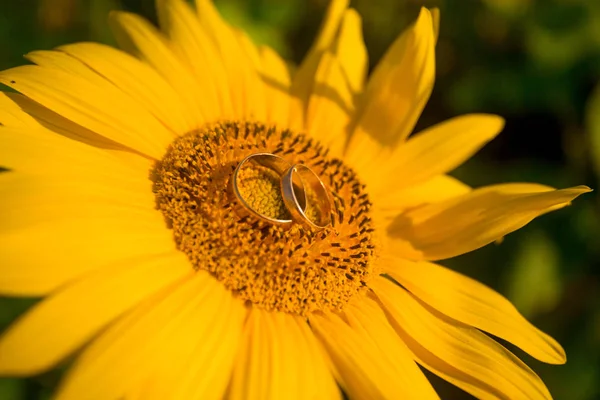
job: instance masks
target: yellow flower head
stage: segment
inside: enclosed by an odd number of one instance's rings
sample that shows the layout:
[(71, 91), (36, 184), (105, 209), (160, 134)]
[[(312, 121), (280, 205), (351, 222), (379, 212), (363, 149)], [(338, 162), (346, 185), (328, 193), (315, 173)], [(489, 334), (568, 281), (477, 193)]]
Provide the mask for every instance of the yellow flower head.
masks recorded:
[[(81, 350), (58, 390), (57, 399), (339, 399), (343, 390), (352, 399), (438, 398), (419, 365), (479, 398), (546, 399), (551, 397), (539, 376), (484, 331), (513, 344), (545, 363), (564, 364), (566, 355), (558, 343), (526, 321), (504, 296), (475, 281), (432, 262), (478, 249), (527, 224), (537, 216), (562, 207), (590, 189), (582, 187), (559, 190), (536, 184), (503, 184), (474, 189), (447, 175), (501, 131), (504, 121), (496, 115), (463, 115), (410, 136), (434, 84), (438, 13), (423, 8), (417, 20), (394, 43), (368, 79), (360, 16), (343, 0), (332, 0), (320, 33), (302, 64), (294, 71), (269, 47), (256, 47), (246, 35), (225, 23), (208, 0), (196, 0), (196, 12), (182, 0), (158, 0), (160, 31), (136, 15), (116, 12), (110, 18), (122, 51), (95, 43), (81, 43), (26, 55), (34, 64), (0, 72), (0, 81), (18, 92), (0, 95), (0, 164), (11, 171), (0, 174), (1, 209), (0, 294), (46, 297), (0, 337), (0, 373), (24, 376), (46, 371)], [(329, 200), (329, 226), (320, 230), (296, 222), (286, 227), (243, 215), (231, 193), (233, 172), (247, 156), (258, 153), (275, 154), (286, 163), (309, 167), (328, 194), (305, 190), (304, 206)], [(250, 163), (238, 173), (239, 191), (254, 210), (275, 220), (293, 217), (280, 192), (281, 173)]]

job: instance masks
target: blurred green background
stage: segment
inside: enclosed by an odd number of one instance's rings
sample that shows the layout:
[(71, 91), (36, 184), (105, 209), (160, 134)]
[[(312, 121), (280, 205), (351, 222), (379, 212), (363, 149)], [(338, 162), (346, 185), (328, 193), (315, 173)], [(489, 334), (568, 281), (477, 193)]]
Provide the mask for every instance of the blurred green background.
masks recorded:
[[(596, 86), (600, 79), (600, 0), (356, 0), (351, 3), (363, 16), (365, 38), (373, 66), (403, 28), (415, 18), (421, 4), (441, 8), (441, 28), (437, 51), (437, 82), (431, 99), (419, 123), (422, 128), (456, 115), (473, 112), (497, 113), (507, 118), (506, 130), (474, 158), (456, 172), (456, 176), (475, 186), (509, 181), (534, 181), (558, 187), (586, 184), (597, 189), (600, 175), (600, 86)], [(507, 295), (530, 320), (557, 339), (567, 350), (568, 362), (565, 366), (547, 366), (515, 350), (545, 381), (556, 399), (581, 400), (600, 399), (600, 205), (596, 193), (577, 199), (575, 205), (543, 217), (521, 230), (506, 237), (504, 242), (446, 262), (450, 266), (480, 280)], [(22, 55), (32, 50), (47, 49), (69, 42), (91, 40), (114, 44), (105, 19), (109, 10), (124, 9), (141, 14), (155, 22), (154, 0), (0, 0), (0, 70), (23, 64)], [(231, 23), (244, 29), (258, 42), (268, 44), (293, 61), (301, 60), (317, 30), (328, 0), (216, 0), (218, 7)], [(58, 370), (28, 379), (0, 378), (0, 399), (47, 399), (60, 376)], [(5, 327), (35, 301), (0, 298), (0, 330)], [(441, 396), (448, 399), (465, 399), (469, 396), (436, 378), (432, 379)]]

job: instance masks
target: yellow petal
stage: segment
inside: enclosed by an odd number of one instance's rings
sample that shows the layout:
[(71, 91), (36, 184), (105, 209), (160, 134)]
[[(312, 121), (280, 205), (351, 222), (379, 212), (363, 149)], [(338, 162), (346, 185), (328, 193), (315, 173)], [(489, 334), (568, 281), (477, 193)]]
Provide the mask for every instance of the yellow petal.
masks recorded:
[(467, 160), (501, 131), (504, 125), (504, 120), (499, 116), (480, 114), (473, 114), (454, 118), (425, 130), (412, 137), (405, 143), (396, 148), (391, 154), (389, 158), (381, 162), (381, 167), (377, 169), (377, 178), (368, 180), (369, 188), (375, 193), (389, 193), (391, 179), (395, 190), (399, 190), (431, 178), (437, 175), (449, 172)]
[(291, 101), (289, 93), (291, 81), (288, 67), (283, 59), (273, 50), (266, 46), (261, 46), (259, 51), (260, 53), (260, 61), (262, 66), (261, 77), (264, 83), (265, 97), (266, 121), (274, 123), (281, 127), (289, 127), (289, 114), (291, 105)]
[(205, 272), (199, 272), (186, 282), (147, 301), (104, 333), (85, 351), (67, 376), (58, 393), (57, 399), (101, 399), (132, 398), (155, 399), (219, 399), (223, 396), (231, 371), (245, 313), (241, 303), (232, 298), (231, 294)]
[(197, 18), (189, 5), (180, 0), (158, 0), (157, 8), (161, 30), (170, 40), (170, 46), (197, 79), (197, 83), (202, 95), (204, 114), (211, 122), (220, 118), (235, 118), (232, 107), (231, 90), (218, 49), (214, 45), (205, 31), (201, 27)]
[(469, 194), (443, 202), (424, 206), (400, 215), (394, 219), (388, 228), (389, 250), (394, 253), (394, 241), (409, 242), (415, 250), (421, 254), (423, 259), (434, 260), (449, 258), (474, 250), (492, 242), (522, 227), (538, 216), (548, 212), (565, 206), (581, 194), (589, 192), (589, 188), (582, 186), (559, 190), (552, 190), (541, 185), (519, 184), (506, 184), (502, 185), (494, 185), (474, 190)]
[(40, 128), (40, 123), (24, 111), (22, 107), (17, 104), (14, 99), (17, 98), (27, 99), (23, 96), (16, 93), (12, 93), (0, 92), (0, 124), (4, 127), (23, 127), (28, 128), (33, 127)]
[[(24, 127), (28, 129), (34, 128), (38, 131), (45, 130), (100, 148), (110, 150), (116, 150), (112, 155), (130, 163), (134, 163), (141, 161), (134, 154), (146, 157), (139, 152), (77, 124), (34, 101), (18, 93), (8, 93), (0, 92), (0, 121), (4, 126), (15, 127)], [(106, 80), (76, 58), (59, 51), (36, 51), (26, 55), (27, 58), (41, 66), (62, 70), (68, 74), (75, 75), (101, 86), (107, 84)], [(127, 94), (135, 97), (135, 93), (128, 92)], [(164, 93), (160, 95), (167, 98), (168, 94)], [(18, 110), (18, 115), (14, 112)]]
[(71, 74), (76, 75), (82, 78), (96, 83), (100, 85), (105, 84), (104, 78), (95, 72), (77, 59), (69, 55), (59, 51), (45, 51), (44, 50), (31, 52), (25, 55), (25, 58), (40, 66), (45, 67), (58, 69)]
[(0, 81), (57, 113), (103, 136), (155, 158), (161, 158), (166, 148), (173, 139), (173, 134), (169, 131), (147, 111), (121, 91), (108, 82), (101, 86), (87, 80), (60, 70), (34, 66), (22, 66), (0, 72)]
[(152, 162), (144, 158), (122, 152), (105, 151), (64, 137), (39, 126), (32, 126), (22, 125), (18, 128), (10, 127), (0, 127), (0, 165), (17, 171), (35, 175), (48, 175), (59, 176), (63, 178), (76, 177), (90, 177), (102, 179), (106, 182), (134, 181), (140, 183), (149, 183), (148, 174), (152, 166)]
[(92, 338), (103, 327), (140, 301), (186, 275), (192, 273), (192, 268), (184, 254), (175, 252), (164, 256), (149, 257), (135, 262), (127, 262), (116, 265), (87, 277), (69, 286), (37, 305), (9, 328), (0, 338), (0, 373), (14, 375), (33, 375), (52, 367)]
[(421, 365), (464, 390), (479, 398), (534, 399), (551, 399), (549, 392), (539, 377), (520, 360), (505, 348), (477, 329), (469, 327), (424, 307), (405, 290), (392, 282), (384, 278), (376, 278), (370, 284), (395, 323), (394, 327), (413, 353)]
[(422, 205), (442, 202), (456, 197), (465, 195), (471, 191), (470, 187), (457, 179), (447, 175), (437, 175), (421, 183), (398, 190), (390, 187), (387, 193), (381, 193), (374, 204), (376, 212), (383, 214), (387, 219), (392, 218), (404, 211)]
[[(152, 182), (146, 177), (152, 165), (147, 165), (145, 169), (132, 171), (125, 165), (120, 164), (115, 159), (95, 157), (94, 153), (61, 151), (68, 147), (43, 146), (43, 137), (39, 137), (36, 142), (22, 141), (23, 147), (15, 146), (19, 141), (2, 140), (2, 133), (0, 129), (0, 145), (4, 145), (1, 149), (14, 157), (14, 163), (9, 157), (7, 165), (19, 171), (0, 174), (0, 218), (3, 222), (0, 231), (18, 230), (57, 220), (72, 219), (110, 217), (155, 218), (156, 214), (154, 196), (152, 192)], [(51, 159), (44, 157), (46, 152), (54, 155)], [(58, 144), (64, 140), (68, 145), (73, 142), (63, 138)], [(24, 138), (12, 135), (13, 140)]]
[(0, 293), (7, 295), (39, 296), (44, 295), (87, 272), (131, 259), (170, 252), (175, 249), (172, 233), (165, 225), (163, 218), (158, 212), (127, 216), (126, 210), (120, 214), (114, 213), (109, 216), (105, 216), (60, 220), (43, 223), (8, 232), (0, 232)]
[(386, 272), (417, 297), (439, 311), (461, 322), (492, 334), (517, 346), (539, 360), (545, 362), (553, 364), (562, 364), (567, 360), (563, 349), (556, 341), (529, 323), (506, 298), (488, 287), (472, 279), (444, 267), (426, 262), (412, 262), (404, 260), (395, 260), (394, 264), (386, 267)]
[(106, 217), (139, 218), (154, 217), (156, 213), (155, 206), (155, 199), (151, 191), (152, 184), (149, 180), (143, 187), (134, 188), (135, 182), (124, 180), (114, 180), (118, 183), (99, 182), (89, 177), (66, 179), (62, 178), (30, 175), (11, 172), (0, 174), (0, 218), (3, 222), (0, 228), (0, 232), (23, 229), (54, 221), (70, 219), (75, 220), (88, 217), (97, 218)]
[(256, 118), (259, 113), (256, 108), (256, 102), (263, 100), (255, 98), (253, 90), (256, 85), (260, 83), (258, 75), (251, 62), (231, 27), (221, 18), (212, 1), (208, 0), (196, 0), (197, 11), (201, 26), (212, 40), (218, 51), (223, 62), (223, 66), (229, 80), (230, 93), (234, 111), (237, 118)]
[(206, 106), (206, 100), (197, 81), (192, 75), (189, 70), (167, 45), (165, 38), (146, 20), (134, 14), (122, 12), (115, 12), (110, 14), (109, 22), (120, 46), (126, 51), (151, 65), (173, 88), (182, 98), (185, 109), (182, 113), (196, 118), (195, 122), (196, 128), (204, 125), (212, 116), (205, 112)]
[(423, 8), (415, 24), (408, 28), (393, 44), (373, 72), (361, 100), (362, 107), (357, 110), (356, 124), (348, 149), (348, 162), (361, 171), (368, 171), (370, 166), (377, 162), (379, 157), (404, 141), (414, 127), (428, 99), (433, 87), (435, 72), (434, 45), (434, 34), (431, 14), (427, 9)]
[(102, 149), (112, 150), (140, 154), (125, 146), (98, 134), (73, 122), (18, 93), (10, 93), (0, 92), (0, 122), (4, 127), (17, 128), (26, 128), (23, 132), (30, 136), (30, 131), (33, 127), (36, 133), (47, 135), (50, 134), (55, 134)]
[(311, 399), (315, 398), (332, 399), (340, 399), (341, 395), (325, 361), (325, 356), (316, 341), (306, 322), (298, 317), (283, 313), (266, 311), (253, 307), (247, 320), (242, 343), (229, 388), (228, 399)]
[(253, 307), (249, 313), (245, 325), (239, 350), (232, 374), (232, 378), (228, 390), (226, 399), (251, 398), (269, 398), (270, 393), (276, 393), (282, 388), (278, 381), (274, 379), (281, 369), (281, 362), (279, 358), (280, 344), (274, 340), (276, 335), (273, 334), (273, 325), (264, 311)]
[[(167, 339), (163, 354), (159, 354), (153, 371), (138, 385), (139, 398), (151, 400), (176, 399), (182, 400), (195, 399), (208, 399), (221, 400), (230, 381), (236, 355), (241, 341), (242, 325), (248, 312), (239, 300), (232, 297), (230, 292), (215, 281), (214, 284), (219, 285), (213, 298), (206, 299), (189, 321), (183, 321), (180, 331)], [(172, 343), (181, 339), (180, 343)]]
[[(338, 316), (328, 312), (325, 316), (315, 315), (310, 316), (311, 326), (329, 353), (341, 381), (340, 383), (351, 398), (363, 399), (398, 398), (436, 398), (435, 394), (427, 382), (424, 376), (418, 377), (421, 373), (416, 365), (408, 355), (404, 354), (405, 358), (392, 360), (384, 347), (388, 342), (378, 343), (370, 337), (367, 328), (373, 330), (372, 326), (363, 326), (366, 322), (357, 319), (356, 323), (361, 325), (352, 327)], [(391, 327), (387, 327), (382, 323), (378, 323), (378, 327), (383, 329), (386, 338), (395, 333), (389, 331)], [(396, 345), (392, 351), (400, 351)], [(368, 318), (361, 314), (361, 318)]]
[(368, 68), (368, 56), (362, 33), (362, 20), (360, 15), (355, 9), (347, 9), (344, 13), (340, 28), (339, 34), (334, 45), (334, 52), (339, 62), (352, 93), (356, 94), (362, 92)]
[[(240, 30), (234, 30), (234, 33), (240, 45), (241, 49), (251, 63), (253, 68), (249, 72), (251, 79), (246, 79), (246, 94), (245, 101), (249, 118), (259, 121), (265, 121), (267, 112), (266, 109), (266, 93), (261, 56), (258, 49), (249, 36), (244, 32)], [(290, 111), (287, 109), (286, 114)]]
[[(59, 134), (100, 148), (139, 153), (133, 149), (85, 128), (18, 93), (1, 93), (3, 108), (0, 112), (0, 121), (6, 119), (1, 115), (6, 113), (6, 107), (10, 109), (17, 109), (28, 114), (27, 118), (21, 118), (21, 124), (16, 124), (14, 119), (8, 122), (4, 121), (2, 125), (16, 127), (23, 126), (49, 129)], [(43, 65), (66, 72), (70, 75), (75, 75), (90, 82), (94, 82), (100, 86), (106, 85), (107, 81), (76, 59), (58, 51), (39, 51), (25, 56)]]
[(320, 27), (319, 32), (303, 62), (303, 65), (299, 68), (304, 68), (304, 65), (310, 64), (310, 58), (313, 57), (319, 58), (318, 54), (329, 50), (334, 43), (339, 31), (342, 20), (348, 7), (349, 1), (345, 0), (331, 0)]
[(325, 16), (321, 25), (319, 33), (301, 64), (293, 77), (291, 90), (292, 100), (292, 106), (290, 111), (292, 124), (296, 123), (297, 128), (301, 128), (304, 122), (304, 116), (308, 102), (313, 86), (314, 78), (322, 56), (324, 52), (333, 50), (336, 36), (338, 33), (341, 21), (348, 6), (349, 0), (331, 0)]
[(435, 399), (439, 398), (429, 382), (413, 360), (412, 354), (393, 329), (380, 307), (372, 299), (364, 298), (345, 308), (345, 315), (351, 327), (376, 345), (381, 352), (381, 357), (386, 358), (389, 363), (395, 367), (397, 374), (394, 378), (397, 394), (402, 393), (403, 398)]
[(181, 98), (165, 80), (152, 68), (126, 53), (105, 45), (94, 43), (79, 43), (60, 47), (60, 50), (81, 61), (125, 92), (129, 96), (140, 103), (168, 128), (177, 134), (182, 134), (196, 128), (194, 119), (190, 116), (185, 114)]
[(323, 399), (341, 399), (342, 395), (334, 378), (334, 373), (330, 358), (325, 350), (316, 338), (314, 333), (311, 329), (306, 318), (294, 317), (294, 321), (293, 325), (298, 327), (298, 342), (305, 344), (305, 351), (300, 348), (297, 350), (302, 354), (300, 358), (306, 358), (306, 364), (311, 366), (312, 373), (317, 391)]
[(324, 53), (320, 60), (308, 105), (306, 120), (307, 129), (309, 134), (317, 139), (330, 150), (333, 157), (342, 158), (347, 138), (347, 127), (353, 112), (352, 95), (346, 79), (339, 63), (331, 53)]

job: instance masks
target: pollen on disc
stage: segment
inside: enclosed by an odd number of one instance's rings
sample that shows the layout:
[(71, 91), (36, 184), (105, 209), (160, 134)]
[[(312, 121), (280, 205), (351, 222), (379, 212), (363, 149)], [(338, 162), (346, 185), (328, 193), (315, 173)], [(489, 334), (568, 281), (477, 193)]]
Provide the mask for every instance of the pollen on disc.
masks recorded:
[(238, 187), (240, 194), (249, 206), (254, 210), (260, 214), (273, 219), (284, 220), (290, 219), (291, 217), (283, 201), (280, 188), (280, 176), (273, 170), (267, 167), (250, 163), (246, 163), (240, 170), (238, 176)]
[[(365, 290), (367, 281), (377, 273), (373, 267), (377, 249), (373, 224), (370, 213), (371, 205), (364, 186), (353, 171), (340, 160), (330, 157), (326, 148), (305, 135), (258, 123), (238, 122), (221, 122), (190, 133), (175, 139), (163, 159), (157, 162), (152, 172), (157, 207), (163, 214), (172, 231), (178, 249), (187, 255), (193, 268), (207, 270), (237, 296), (261, 308), (303, 315), (316, 310), (339, 310), (358, 292)], [(228, 184), (236, 167), (247, 155), (261, 152), (276, 154), (292, 164), (305, 164), (315, 172), (325, 184), (333, 199), (332, 226), (320, 231), (314, 231), (299, 224), (283, 227), (237, 214)], [(273, 217), (289, 218), (278, 187), (278, 177), (271, 170), (254, 166), (241, 170), (241, 193), (261, 212)], [(314, 194), (307, 193), (308, 201)]]

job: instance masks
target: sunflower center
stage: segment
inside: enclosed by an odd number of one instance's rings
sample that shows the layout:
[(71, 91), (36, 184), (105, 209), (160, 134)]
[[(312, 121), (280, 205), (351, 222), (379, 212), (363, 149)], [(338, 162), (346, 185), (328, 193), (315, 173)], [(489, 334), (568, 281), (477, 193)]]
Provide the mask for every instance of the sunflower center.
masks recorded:
[[(239, 297), (259, 307), (302, 315), (317, 310), (339, 310), (357, 293), (365, 289), (367, 281), (377, 272), (373, 270), (375, 250), (373, 225), (369, 214), (371, 205), (364, 186), (358, 180), (355, 173), (341, 161), (327, 155), (327, 149), (304, 135), (257, 123), (223, 122), (177, 138), (152, 171), (157, 208), (163, 213), (179, 250), (185, 253), (196, 270), (205, 269)], [(292, 164), (305, 164), (321, 178), (333, 200), (332, 225), (317, 232), (297, 223), (284, 227), (237, 214), (236, 201), (228, 190), (231, 177), (237, 165), (248, 155), (262, 152), (276, 154)], [(238, 189), (248, 205), (263, 215), (277, 219), (290, 219), (280, 192), (280, 177), (274, 170), (258, 165), (241, 168), (238, 174)], [(307, 193), (308, 201), (315, 194)]]
[(239, 189), (240, 193), (250, 207), (259, 213), (270, 218), (282, 220), (291, 218), (289, 213), (283, 201), (280, 188), (280, 178), (274, 170), (263, 166), (254, 165), (245, 167), (240, 170), (239, 177)]

